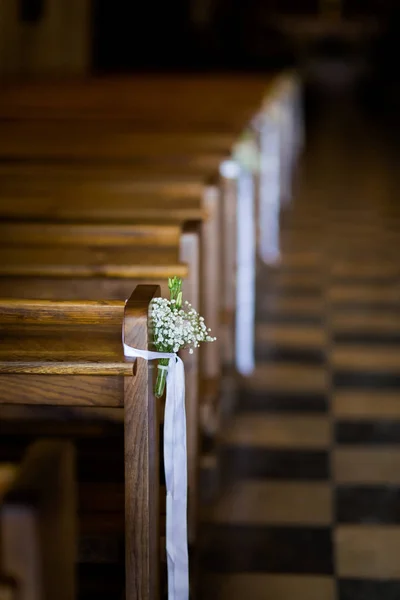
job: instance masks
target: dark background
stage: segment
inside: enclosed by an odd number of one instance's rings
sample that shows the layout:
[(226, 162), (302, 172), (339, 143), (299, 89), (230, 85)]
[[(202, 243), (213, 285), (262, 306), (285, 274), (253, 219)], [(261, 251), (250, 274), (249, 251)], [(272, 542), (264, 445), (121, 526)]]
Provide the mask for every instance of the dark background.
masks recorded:
[[(397, 40), (399, 33), (399, 2), (395, 0), (342, 0), (341, 19), (345, 24), (342, 30), (339, 25), (333, 34), (322, 29), (317, 39), (307, 39), (307, 33), (300, 41), (282, 27), (282, 23), (288, 23), (296, 28), (302, 21), (320, 18), (322, 2), (318, 0), (202, 0), (197, 0), (205, 16), (202, 20), (196, 17), (191, 0), (154, 0), (150, 2), (137, 2), (130, 0), (93, 0), (92, 11), (92, 71), (97, 72), (122, 72), (153, 69), (208, 70), (212, 69), (247, 70), (267, 70), (301, 62), (311, 52), (346, 51), (360, 48), (369, 61), (387, 61), (397, 49)], [(350, 23), (356, 23), (361, 30), (356, 41), (347, 39), (344, 29)], [(372, 41), (367, 31), (371, 22), (380, 27), (380, 33)], [(361, 32), (365, 25), (365, 35)]]

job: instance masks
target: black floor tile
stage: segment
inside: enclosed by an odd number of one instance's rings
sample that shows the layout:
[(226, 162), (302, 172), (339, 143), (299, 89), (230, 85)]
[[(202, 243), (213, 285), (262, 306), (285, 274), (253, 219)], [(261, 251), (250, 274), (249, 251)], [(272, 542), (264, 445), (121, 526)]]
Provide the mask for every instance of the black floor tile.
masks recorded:
[(400, 374), (390, 373), (351, 372), (336, 371), (333, 375), (333, 383), (334, 387), (346, 387), (357, 388), (361, 387), (365, 388), (384, 389), (391, 389), (389, 388), (399, 389), (400, 394)]
[(333, 574), (333, 555), (331, 533), (330, 528), (276, 527), (250, 526), (231, 526), (213, 525), (207, 535), (207, 542), (208, 550), (204, 560), (204, 565), (209, 571), (222, 573), (243, 572), (294, 573), (305, 574)]
[[(398, 277), (389, 276), (381, 277), (357, 277), (356, 284), (361, 286), (365, 285), (378, 288), (391, 286), (395, 286), (398, 281)], [(350, 287), (354, 286), (355, 280), (352, 276), (341, 276), (331, 275), (330, 281), (336, 285), (344, 285), (348, 284)]]
[(377, 445), (394, 444), (400, 444), (400, 421), (395, 422), (391, 421), (375, 421), (359, 422), (341, 421), (335, 424), (335, 438), (338, 443), (347, 444)]
[(257, 305), (262, 306), (268, 305), (271, 302), (278, 302), (283, 298), (287, 299), (291, 297), (295, 299), (309, 300), (311, 302), (320, 301), (324, 292), (324, 285), (307, 286), (289, 285), (275, 285), (272, 281), (269, 284), (265, 284), (263, 289), (258, 291), (258, 298)]
[(344, 300), (342, 301), (335, 301), (333, 304), (336, 310), (340, 309), (357, 311), (358, 310), (365, 311), (365, 309), (372, 311), (390, 311), (390, 312), (398, 310), (398, 303), (394, 302), (389, 303), (383, 302), (372, 302), (367, 299), (366, 298), (364, 302), (361, 297), (357, 302)]
[(309, 285), (305, 286), (294, 284), (293, 285), (287, 284), (281, 284), (266, 286), (263, 293), (276, 293), (286, 296), (284, 297), (294, 296), (298, 298), (310, 297), (311, 296), (315, 297), (320, 298), (323, 293), (324, 289), (324, 284), (320, 282), (313, 285)]
[(321, 394), (297, 394), (293, 393), (287, 394), (273, 394), (266, 392), (259, 392), (239, 391), (237, 410), (242, 411), (287, 412), (326, 412), (328, 409), (328, 399), (327, 395)]
[(270, 347), (266, 344), (256, 344), (255, 350), (256, 360), (269, 361), (273, 362), (282, 361), (288, 361), (308, 365), (322, 365), (326, 363), (326, 354), (323, 350), (297, 349), (293, 349), (275, 346)]
[(223, 446), (221, 450), (222, 471), (227, 481), (246, 477), (259, 478), (307, 480), (321, 480), (329, 478), (330, 470), (329, 455), (327, 451), (301, 451), (275, 450), (242, 446)]
[(200, 440), (201, 455), (202, 454), (206, 454), (213, 453), (216, 451), (217, 441), (215, 435), (205, 432), (201, 435)]
[(373, 332), (369, 333), (353, 331), (352, 332), (340, 333), (335, 334), (333, 337), (334, 342), (339, 343), (349, 343), (375, 345), (385, 344), (394, 345), (400, 345), (400, 333), (382, 332), (377, 333)]
[(286, 325), (284, 324), (320, 326), (324, 323), (325, 318), (318, 314), (314, 315), (306, 315), (302, 313), (297, 313), (294, 311), (289, 314), (277, 314), (270, 310), (261, 307), (256, 309), (256, 320), (260, 323), (279, 324)]
[(383, 581), (363, 580), (343, 579), (339, 581), (338, 588), (338, 600), (400, 600), (400, 581)]
[(336, 490), (335, 499), (336, 517), (338, 522), (345, 523), (380, 523), (387, 524), (391, 523), (396, 524), (400, 523), (400, 487), (370, 486), (341, 486)]

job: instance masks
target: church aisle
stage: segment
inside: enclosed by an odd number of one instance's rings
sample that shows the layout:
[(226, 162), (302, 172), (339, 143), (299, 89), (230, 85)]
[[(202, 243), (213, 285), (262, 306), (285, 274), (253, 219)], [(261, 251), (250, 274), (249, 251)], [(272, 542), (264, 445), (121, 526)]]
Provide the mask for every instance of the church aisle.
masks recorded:
[(224, 434), (222, 445), (225, 491), (206, 516), (203, 565), (207, 574), (203, 580), (206, 600), (394, 600), (400, 598), (400, 376), (400, 264), (397, 256), (400, 238), (400, 206), (395, 204), (399, 177), (383, 138), (364, 122), (362, 114), (349, 105), (327, 108), (306, 153), (294, 204), (282, 220), (282, 264), (276, 269), (259, 266), (256, 344), (257, 366), (253, 375), (241, 383), (238, 411)]

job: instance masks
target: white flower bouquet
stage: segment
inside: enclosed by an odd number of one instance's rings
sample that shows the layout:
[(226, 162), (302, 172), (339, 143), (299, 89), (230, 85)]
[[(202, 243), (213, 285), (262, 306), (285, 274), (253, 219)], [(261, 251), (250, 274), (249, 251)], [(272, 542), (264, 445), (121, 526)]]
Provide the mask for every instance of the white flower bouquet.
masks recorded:
[[(194, 349), (199, 347), (201, 342), (212, 342), (217, 339), (210, 335), (211, 330), (206, 327), (204, 320), (187, 301), (183, 303), (182, 290), (182, 280), (177, 277), (168, 279), (168, 285), (170, 293), (170, 299), (164, 298), (156, 298), (152, 301), (150, 315), (154, 346), (158, 352), (171, 353), (177, 353), (179, 350), (189, 348), (189, 352), (193, 353)], [(163, 395), (167, 377), (169, 358), (161, 358), (158, 362), (158, 370), (155, 388), (155, 395), (158, 399)]]

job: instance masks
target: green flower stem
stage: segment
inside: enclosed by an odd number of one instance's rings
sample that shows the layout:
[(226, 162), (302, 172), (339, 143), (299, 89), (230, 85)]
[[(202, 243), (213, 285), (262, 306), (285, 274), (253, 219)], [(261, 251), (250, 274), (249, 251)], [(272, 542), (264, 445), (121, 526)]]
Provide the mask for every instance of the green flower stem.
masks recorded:
[(159, 366), (168, 367), (169, 363), (169, 358), (163, 358), (158, 360), (157, 377), (154, 394), (156, 398), (160, 398), (163, 396), (165, 389), (168, 371), (167, 369), (163, 368), (160, 369)]
[(168, 286), (170, 291), (170, 299), (175, 301), (175, 308), (179, 310), (182, 306), (182, 279), (178, 277), (169, 278), (168, 282)]

